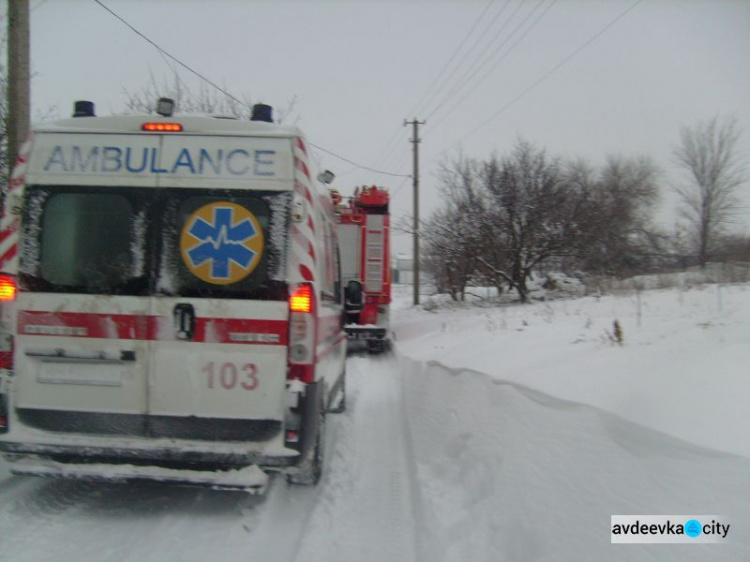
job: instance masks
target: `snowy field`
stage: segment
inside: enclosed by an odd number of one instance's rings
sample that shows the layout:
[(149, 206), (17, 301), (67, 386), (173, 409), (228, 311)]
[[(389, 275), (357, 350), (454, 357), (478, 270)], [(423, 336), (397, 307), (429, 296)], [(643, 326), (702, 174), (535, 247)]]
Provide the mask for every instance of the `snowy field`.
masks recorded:
[[(398, 354), (403, 379), (421, 498), (423, 560), (750, 560), (750, 296), (750, 285), (705, 285), (689, 289), (645, 291), (624, 296), (590, 297), (500, 308), (454, 307), (434, 313), (406, 308), (397, 316)], [(698, 546), (676, 545), (610, 545), (607, 526), (613, 514), (703, 514), (722, 513), (736, 524), (731, 544)], [(614, 320), (621, 326), (622, 346), (614, 341)]]
[[(413, 561), (743, 561), (750, 560), (750, 384), (750, 285), (708, 285), (687, 290), (673, 289), (494, 308), (440, 306), (430, 311), (408, 307), (408, 294), (401, 294), (392, 318), (397, 340), (393, 354), (374, 358), (355, 353), (348, 360), (349, 409), (344, 415), (328, 417), (328, 473), (317, 489), (291, 488), (276, 478), (265, 497), (161, 486), (75, 483), (12, 476), (0, 461), (0, 561), (128, 560)], [(610, 545), (610, 516), (619, 514), (721, 514), (733, 525), (724, 545)], [(614, 320), (622, 327), (622, 346), (615, 341)]]

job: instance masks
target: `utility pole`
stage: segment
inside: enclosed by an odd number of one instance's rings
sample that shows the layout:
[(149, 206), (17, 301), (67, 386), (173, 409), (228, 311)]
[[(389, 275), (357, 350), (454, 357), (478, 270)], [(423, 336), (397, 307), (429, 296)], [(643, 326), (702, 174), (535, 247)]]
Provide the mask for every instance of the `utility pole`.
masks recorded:
[(426, 124), (426, 121), (419, 121), (415, 118), (411, 121), (404, 121), (404, 126), (411, 124), (413, 127), (413, 136), (411, 140), (413, 144), (413, 205), (414, 209), (413, 236), (413, 263), (414, 285), (414, 306), (419, 305), (420, 299), (419, 293), (420, 289), (419, 245), (419, 153), (418, 146), (422, 139), (419, 139), (418, 128), (420, 124)]
[(18, 153), (23, 142), (27, 139), (30, 123), (30, 69), (29, 17), (29, 0), (8, 0), (7, 4), (8, 14), (8, 121), (8, 179), (17, 160)]

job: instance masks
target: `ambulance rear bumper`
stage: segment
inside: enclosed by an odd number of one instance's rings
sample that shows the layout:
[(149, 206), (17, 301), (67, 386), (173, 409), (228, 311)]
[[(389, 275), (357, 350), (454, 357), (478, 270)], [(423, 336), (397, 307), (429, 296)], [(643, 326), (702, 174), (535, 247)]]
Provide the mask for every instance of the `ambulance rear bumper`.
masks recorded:
[(186, 447), (174, 442), (157, 447), (153, 442), (146, 447), (130, 446), (100, 446), (89, 443), (77, 445), (6, 441), (0, 442), (0, 451), (5, 459), (12, 463), (25, 459), (71, 465), (129, 465), (179, 470), (191, 469), (198, 470), (237, 470), (253, 465), (266, 469), (282, 469), (293, 466), (298, 462), (299, 452), (275, 443), (267, 447), (243, 446), (239, 443), (232, 446), (221, 445), (213, 448), (209, 445)]
[(269, 476), (254, 464), (237, 469), (213, 470), (179, 469), (156, 466), (148, 466), (129, 464), (87, 463), (66, 463), (35, 457), (21, 457), (10, 465), (12, 474), (111, 482), (144, 481), (153, 481), (179, 485), (206, 487), (225, 490), (239, 490), (255, 493), (263, 493), (268, 485)]

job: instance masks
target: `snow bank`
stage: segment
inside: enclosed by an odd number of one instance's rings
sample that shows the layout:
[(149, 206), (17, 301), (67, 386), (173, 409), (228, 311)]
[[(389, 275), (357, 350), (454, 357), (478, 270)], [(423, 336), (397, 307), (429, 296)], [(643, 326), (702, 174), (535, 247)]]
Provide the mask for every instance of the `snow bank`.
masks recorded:
[[(514, 382), (566, 400), (595, 406), (644, 426), (661, 431), (699, 445), (750, 457), (750, 419), (747, 414), (750, 391), (750, 337), (746, 326), (750, 313), (750, 285), (723, 286), (715, 285), (686, 290), (646, 291), (624, 296), (590, 297), (520, 306), (427, 312), (415, 309), (401, 310), (394, 326), (399, 352), (416, 361), (438, 361), (450, 367), (473, 369), (498, 379)], [(613, 343), (614, 320), (621, 326), (625, 338), (622, 346)]]
[[(750, 477), (750, 459), (714, 452), (642, 427), (592, 407), (561, 400), (520, 385), (464, 369), (452, 369), (434, 361), (424, 362), (401, 357), (407, 416), (420, 491), (419, 524), (421, 560), (448, 561), (671, 560), (742, 560), (750, 550), (750, 536), (746, 531), (750, 516)], [(730, 544), (681, 547), (665, 545), (610, 545), (610, 515), (617, 514), (715, 513), (729, 513), (738, 526)]]

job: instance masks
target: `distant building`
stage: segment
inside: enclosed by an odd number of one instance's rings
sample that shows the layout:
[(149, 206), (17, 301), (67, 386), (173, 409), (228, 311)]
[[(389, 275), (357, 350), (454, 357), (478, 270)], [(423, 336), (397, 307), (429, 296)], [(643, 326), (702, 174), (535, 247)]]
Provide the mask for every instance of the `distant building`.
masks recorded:
[(414, 278), (413, 258), (403, 254), (396, 256), (393, 272), (393, 282), (397, 284), (413, 284)]

